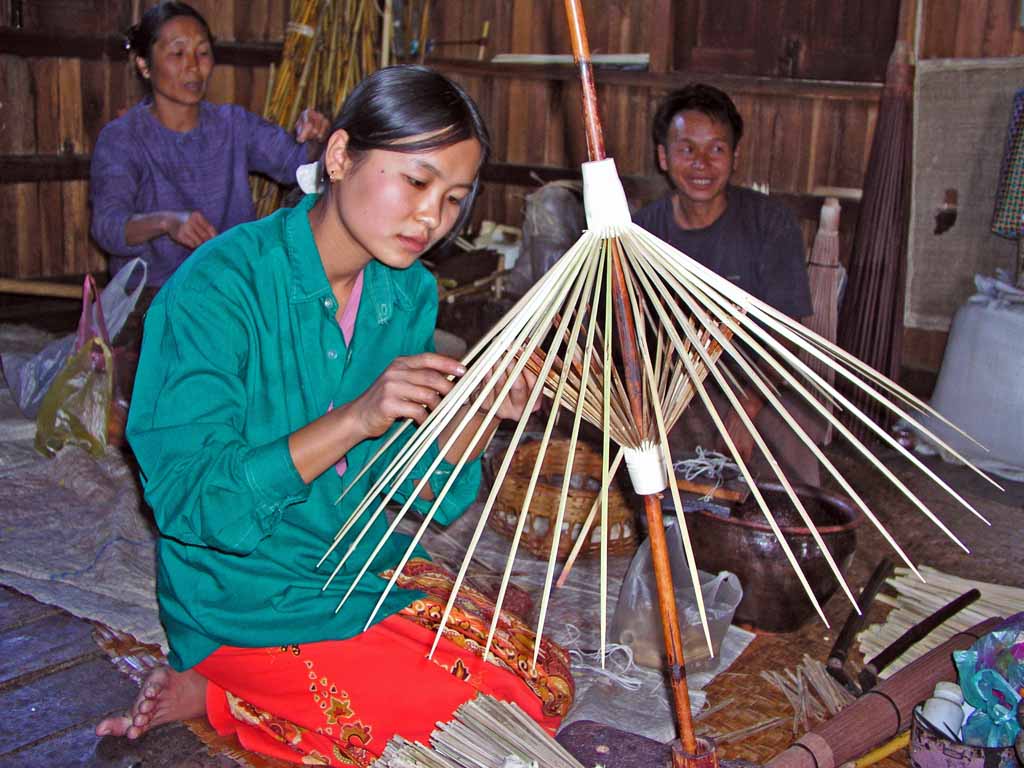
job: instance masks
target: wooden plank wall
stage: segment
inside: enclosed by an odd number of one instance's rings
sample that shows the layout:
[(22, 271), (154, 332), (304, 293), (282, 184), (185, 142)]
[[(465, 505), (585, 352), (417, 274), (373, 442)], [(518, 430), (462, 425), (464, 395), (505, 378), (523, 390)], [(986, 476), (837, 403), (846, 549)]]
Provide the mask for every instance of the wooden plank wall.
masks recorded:
[[(626, 85), (603, 82), (600, 71), (598, 92), (608, 155), (615, 158), (620, 174), (652, 177), (651, 191), (662, 189), (649, 128), (656, 107), (668, 90), (697, 78), (717, 84), (732, 95), (747, 125), (735, 178), (742, 185), (756, 184), (775, 192), (808, 195), (824, 187), (861, 187), (877, 113), (879, 85), (869, 84), (840, 88), (808, 81), (774, 82), (759, 78), (678, 74), (659, 77), (656, 82), (646, 82), (639, 73)], [(434, 63), (462, 83), (480, 104), (492, 133), (494, 156), (506, 162), (574, 167), (586, 159), (580, 115), (579, 90), (572, 77), (509, 77), (503, 74), (475, 75), (447, 63), (454, 57), (476, 59), (479, 46), (470, 41), (460, 46), (436, 46), (432, 51), (445, 59)], [(570, 49), (566, 22), (560, 4), (530, 0), (483, 0), (463, 9), (459, 3), (439, 3), (431, 18), (430, 39), (441, 41), (478, 39), (485, 18), (491, 21), (486, 58), (500, 52), (531, 53), (568, 53)], [(598, 0), (584, 0), (592, 53), (647, 53), (658, 47), (657, 24), (638, 24), (635, 19), (657, 4), (651, 0), (609, 3)], [(484, 189), (476, 217), (515, 223), (521, 218), (524, 197), (532, 188), (504, 185)], [(813, 238), (813, 222), (805, 225), (808, 242)], [(649, 194), (633, 200), (636, 205), (647, 201)]]
[[(822, 186), (861, 187), (877, 112), (877, 86), (856, 85), (837, 88), (817, 82), (720, 77), (707, 78), (731, 92), (748, 123), (737, 174), (738, 182), (763, 184), (778, 192), (810, 193)], [(84, 59), (11, 55), (0, 51), (0, 154), (89, 154), (100, 128), (141, 93), (123, 58)], [(582, 129), (579, 123), (578, 90), (570, 75), (505, 76), (492, 70), (447, 68), (478, 100), (492, 130), (495, 161), (574, 167), (583, 159)], [(54, 276), (103, 269), (106, 261), (88, 238), (87, 182), (79, 180), (12, 184), (0, 182), (0, 276)], [(475, 40), (485, 19), (492, 23), (486, 54), (569, 52), (567, 32), (560, 4), (544, 0), (431, 0), (431, 40)], [(1024, 35), (1018, 26), (1019, 0), (927, 0), (922, 7), (922, 56), (974, 57), (1018, 55), (1024, 52)], [(666, 90), (690, 79), (685, 73), (653, 75), (635, 72), (634, 79), (609, 80), (599, 87), (609, 154), (615, 157), (623, 174), (657, 177), (648, 126), (654, 106)], [(591, 47), (595, 53), (651, 52), (654, 71), (666, 71), (675, 28), (650, 21), (684, 13), (689, 4), (657, 0), (585, 0)], [(125, 30), (137, 0), (37, 0), (24, 6), (24, 29), (99, 38)], [(194, 0), (220, 41), (281, 41), (288, 4), (285, 0)], [(219, 65), (216, 70), (209, 94), (212, 101), (234, 101), (258, 112), (262, 107), (269, 67)], [(482, 199), (478, 216), (516, 224), (521, 220), (522, 198), (531, 188), (491, 185)], [(435, 47), (429, 58), (477, 60), (477, 43)], [(0, 27), (12, 21), (0, 17)]]
[(1024, 30), (1021, 26), (1021, 3), (1017, 0), (919, 0), (922, 4), (922, 33), (920, 51), (921, 58), (978, 58), (1024, 56)]
[[(1024, 30), (1021, 26), (1022, 5), (1018, 0), (921, 0), (921, 38), (919, 42), (919, 54), (922, 59), (970, 59), (1024, 56)], [(907, 327), (904, 332), (904, 367), (927, 371), (938, 371), (941, 366), (948, 337), (948, 332)]]
[[(0, 50), (0, 154), (89, 155), (101, 128), (122, 110), (134, 104), (143, 93), (126, 57), (72, 58), (6, 55)], [(89, 237), (88, 181), (80, 180), (10, 184), (0, 179), (0, 275), (19, 277), (54, 276), (106, 270), (106, 259)], [(53, 0), (24, 4), (23, 30), (96, 39), (125, 32), (131, 23), (131, 3), (121, 0), (98, 2)], [(192, 4), (206, 17), (217, 40), (247, 41), (281, 41), (286, 14), (286, 0), (192, 0)], [(237, 102), (259, 113), (262, 108), (270, 67), (217, 66), (210, 85), (210, 100), (217, 102)]]

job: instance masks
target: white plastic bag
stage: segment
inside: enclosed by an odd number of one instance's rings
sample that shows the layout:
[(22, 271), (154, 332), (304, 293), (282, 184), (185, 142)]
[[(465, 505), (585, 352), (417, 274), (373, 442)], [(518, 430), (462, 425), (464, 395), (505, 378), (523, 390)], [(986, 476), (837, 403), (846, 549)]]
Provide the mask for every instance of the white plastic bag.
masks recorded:
[[(49, 344), (32, 357), (11, 353), (0, 354), (0, 366), (17, 405), (27, 418), (35, 419), (44, 397), (52, 384), (69, 359), (75, 346), (76, 334), (71, 334)], [(116, 336), (135, 307), (146, 283), (149, 268), (141, 258), (136, 258), (126, 264), (110, 281), (101, 293), (100, 302), (108, 331), (112, 340)], [(142, 269), (141, 278), (129, 293), (127, 289), (138, 266)]]
[[(657, 591), (650, 551), (650, 543), (648, 538), (642, 543), (631, 562), (621, 587), (609, 634), (609, 641), (629, 646), (632, 650), (636, 663), (650, 667), (662, 668), (664, 664), (664, 639), (659, 612)], [(669, 553), (684, 653), (688, 672), (713, 666), (704, 635), (676, 519), (666, 521), (665, 532)], [(716, 655), (744, 592), (737, 576), (727, 571), (714, 575), (698, 570), (712, 644)]]

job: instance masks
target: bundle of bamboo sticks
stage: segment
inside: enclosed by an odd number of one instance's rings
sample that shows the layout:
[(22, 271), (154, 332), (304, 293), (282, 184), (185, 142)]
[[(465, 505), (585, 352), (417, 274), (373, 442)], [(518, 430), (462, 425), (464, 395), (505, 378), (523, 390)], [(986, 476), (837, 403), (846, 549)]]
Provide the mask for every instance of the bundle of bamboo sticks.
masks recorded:
[(853, 696), (840, 685), (826, 672), (825, 664), (805, 654), (800, 665), (794, 670), (784, 670), (780, 672), (773, 670), (762, 671), (761, 677), (771, 683), (782, 692), (794, 710), (792, 725), (793, 734), (808, 730), (812, 720), (824, 720), (838, 713), (841, 709), (855, 700)]
[(992, 616), (1010, 615), (1019, 612), (1024, 604), (1024, 589), (963, 579), (923, 565), (920, 572), (925, 581), (919, 579), (906, 568), (897, 568), (894, 576), (886, 582), (897, 591), (896, 597), (880, 593), (875, 600), (895, 607), (883, 623), (869, 626), (857, 637), (860, 649), (866, 658), (870, 659), (887, 647), (909, 629), (931, 614), (968, 590), (979, 589), (981, 598), (946, 621), (890, 664), (885, 671), (888, 676), (948, 640), (954, 635)]
[(431, 748), (396, 736), (389, 742), (376, 765), (386, 768), (527, 768), (539, 766), (546, 768), (584, 768), (581, 764), (531, 718), (513, 703), (503, 702), (482, 694), (457, 709), (451, 722), (438, 722), (438, 729), (431, 734)]
[[(272, 67), (263, 113), (266, 119), (291, 131), (303, 109), (316, 108), (331, 119), (354, 86), (377, 68), (381, 22), (377, 4), (369, 0), (292, 0), (280, 66)], [(276, 210), (280, 199), (280, 189), (273, 181), (261, 178), (254, 185), (254, 197), (259, 217)]]

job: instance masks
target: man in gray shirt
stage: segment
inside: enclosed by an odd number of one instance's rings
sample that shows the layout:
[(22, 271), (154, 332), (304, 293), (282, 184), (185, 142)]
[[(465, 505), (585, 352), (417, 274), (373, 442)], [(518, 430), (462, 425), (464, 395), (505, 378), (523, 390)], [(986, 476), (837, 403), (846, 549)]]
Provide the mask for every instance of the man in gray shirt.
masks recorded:
[[(705, 84), (692, 84), (670, 94), (657, 110), (652, 129), (660, 169), (674, 187), (669, 193), (636, 212), (634, 221), (666, 242), (768, 304), (798, 320), (813, 314), (802, 237), (796, 218), (785, 206), (763, 194), (731, 185), (744, 123), (729, 95)], [(793, 480), (818, 485), (817, 461), (756, 393), (749, 389), (741, 399), (745, 410)], [(676, 445), (709, 443), (715, 430), (709, 418), (698, 420), (690, 413), (672, 439)], [(726, 417), (726, 426), (741, 452), (749, 458), (754, 442), (723, 396), (715, 398)]]

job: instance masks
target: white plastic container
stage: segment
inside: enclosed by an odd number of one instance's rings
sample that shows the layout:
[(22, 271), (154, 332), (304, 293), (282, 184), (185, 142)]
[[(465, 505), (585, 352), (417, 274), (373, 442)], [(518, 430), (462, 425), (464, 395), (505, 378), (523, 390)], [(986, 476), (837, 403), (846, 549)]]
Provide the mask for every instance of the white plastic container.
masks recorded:
[(960, 730), (964, 719), (962, 690), (956, 683), (941, 681), (936, 684), (932, 697), (926, 700), (921, 707), (921, 714), (932, 726), (945, 735), (960, 741)]

